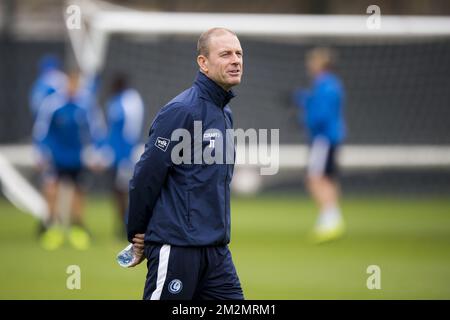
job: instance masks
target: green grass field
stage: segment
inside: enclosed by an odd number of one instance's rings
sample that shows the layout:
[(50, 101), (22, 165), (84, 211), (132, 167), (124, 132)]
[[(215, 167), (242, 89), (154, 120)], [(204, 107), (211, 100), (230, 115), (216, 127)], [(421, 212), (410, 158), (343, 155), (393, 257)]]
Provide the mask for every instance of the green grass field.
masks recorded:
[[(291, 196), (272, 196), (250, 198), (233, 198), (232, 203), (233, 226), (231, 247), (234, 259), (247, 299), (450, 299), (450, 198), (350, 198), (343, 201), (343, 210), (347, 220), (348, 232), (345, 238), (336, 242), (318, 246), (308, 242), (307, 234), (314, 221), (314, 207), (310, 199)], [(67, 245), (59, 251), (47, 252), (39, 248), (35, 235), (36, 221), (30, 216), (22, 213), (0, 197), (0, 299), (140, 299), (146, 272), (145, 263), (134, 269), (123, 269), (115, 263), (116, 253), (125, 246), (124, 242), (117, 241), (113, 235), (113, 208), (110, 202), (103, 198), (93, 198), (87, 201), (87, 222), (95, 236), (95, 242), (90, 250), (83, 252), (76, 251)], [(78, 265), (81, 269), (81, 290), (68, 290), (66, 286), (66, 268), (70, 265)], [(367, 277), (366, 268), (370, 265), (378, 265), (381, 269), (381, 290), (369, 290), (366, 286)]]

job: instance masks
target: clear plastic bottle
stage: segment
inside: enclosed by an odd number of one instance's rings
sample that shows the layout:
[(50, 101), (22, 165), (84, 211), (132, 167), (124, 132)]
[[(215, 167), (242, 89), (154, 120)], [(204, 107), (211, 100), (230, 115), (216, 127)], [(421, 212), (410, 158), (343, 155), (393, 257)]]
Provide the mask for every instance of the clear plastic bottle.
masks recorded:
[(121, 251), (117, 256), (117, 261), (119, 265), (125, 268), (129, 267), (133, 262), (135, 258), (133, 247), (133, 244), (129, 244), (126, 248)]

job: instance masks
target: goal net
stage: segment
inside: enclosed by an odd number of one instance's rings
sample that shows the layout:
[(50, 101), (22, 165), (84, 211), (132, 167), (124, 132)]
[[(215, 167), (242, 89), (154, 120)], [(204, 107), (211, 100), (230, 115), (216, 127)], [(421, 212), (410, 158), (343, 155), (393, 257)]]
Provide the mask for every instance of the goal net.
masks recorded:
[[(146, 128), (160, 108), (176, 94), (191, 85), (196, 71), (196, 42), (200, 33), (214, 26), (226, 27), (237, 32), (244, 50), (244, 76), (242, 84), (236, 88), (237, 98), (232, 101), (235, 128), (279, 129), (279, 149), (278, 160), (279, 172), (276, 176), (260, 177), (257, 168), (263, 164), (246, 163), (244, 148), (254, 152), (256, 147), (238, 145), (237, 154), (238, 160), (234, 182), (238, 190), (246, 192), (256, 191), (262, 186), (276, 186), (290, 180), (298, 181), (307, 159), (306, 135), (299, 121), (298, 111), (292, 100), (292, 94), (295, 89), (309, 85), (304, 66), (305, 52), (316, 46), (329, 46), (338, 53), (337, 73), (342, 77), (347, 97), (345, 109), (348, 137), (339, 158), (345, 173), (351, 175), (355, 172), (365, 177), (387, 172), (392, 174), (385, 184), (397, 181), (398, 173), (403, 174), (403, 185), (422, 184), (426, 181), (437, 188), (449, 184), (450, 156), (450, 19), (443, 17), (409, 16), (382, 16), (378, 30), (369, 28), (367, 23), (369, 15), (347, 16), (193, 13), (148, 12), (115, 5), (102, 1), (67, 1), (67, 7), (76, 6), (81, 14), (81, 28), (68, 29), (68, 38), (78, 65), (86, 73), (100, 73), (102, 81), (106, 85), (116, 71), (129, 73), (133, 85), (142, 95), (146, 105)], [(104, 85), (98, 99), (105, 101), (107, 93)], [(19, 147), (26, 155), (29, 151), (28, 147)], [(415, 173), (418, 179), (410, 180)]]
[[(177, 93), (190, 86), (196, 71), (196, 40), (201, 32), (215, 26), (227, 27), (238, 34), (244, 50), (244, 76), (242, 84), (236, 90), (238, 97), (232, 104), (236, 128), (279, 129), (280, 150), (279, 159), (280, 173), (276, 177), (290, 176), (289, 171), (304, 167), (306, 162), (306, 134), (299, 124), (298, 111), (292, 100), (292, 93), (296, 88), (309, 86), (304, 66), (305, 52), (314, 46), (329, 46), (338, 53), (337, 73), (343, 78), (347, 98), (345, 110), (349, 136), (339, 158), (342, 166), (349, 170), (419, 169), (448, 171), (450, 163), (450, 58), (450, 20), (443, 17), (431, 17), (381, 16), (380, 29), (370, 29), (367, 24), (368, 16), (329, 16), (195, 13), (177, 13), (147, 12), (111, 5), (105, 2), (71, 1), (80, 8), (84, 18), (81, 30), (69, 30), (71, 41), (79, 66), (87, 72), (100, 72), (105, 82), (117, 71), (129, 72), (137, 89), (143, 94), (147, 107), (146, 121), (147, 125), (159, 109)], [(262, 182), (248, 183), (248, 173), (241, 181), (252, 190)], [(238, 146), (238, 159), (241, 154), (243, 146)], [(247, 167), (244, 160), (238, 167)]]

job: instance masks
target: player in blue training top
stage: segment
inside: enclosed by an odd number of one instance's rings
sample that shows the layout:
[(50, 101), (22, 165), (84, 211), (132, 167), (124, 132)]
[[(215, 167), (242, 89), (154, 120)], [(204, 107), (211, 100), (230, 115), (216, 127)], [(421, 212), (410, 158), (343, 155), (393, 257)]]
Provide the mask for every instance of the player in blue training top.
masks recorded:
[(343, 112), (344, 102), (344, 90), (342, 84), (337, 75), (333, 73), (334, 52), (327, 48), (315, 48), (308, 52), (306, 59), (306, 67), (313, 80), (313, 84), (309, 91), (299, 90), (295, 92), (295, 100), (302, 112), (310, 143), (310, 151), (307, 170), (307, 186), (312, 196), (318, 205), (320, 212), (318, 220), (313, 233), (314, 240), (319, 243), (340, 237), (344, 232), (344, 223), (338, 203), (339, 193), (337, 179), (338, 170), (336, 160), (338, 149), (345, 137), (345, 128)]
[[(36, 121), (37, 114), (47, 97), (54, 94), (65, 95), (67, 90), (67, 76), (61, 69), (61, 62), (57, 57), (51, 54), (47, 54), (40, 59), (39, 64), (39, 74), (32, 87), (29, 98), (29, 106), (34, 121)], [(44, 153), (39, 148), (39, 144), (35, 143), (37, 138), (33, 137), (33, 148), (36, 166), (40, 175), (41, 190), (48, 204), (50, 203), (53, 196), (54, 184), (55, 184), (54, 175), (48, 170), (49, 166), (45, 163), (46, 159), (40, 156)], [(43, 233), (47, 226), (47, 222), (41, 220), (38, 231), (39, 235)]]
[(83, 157), (83, 152), (89, 145), (93, 143), (91, 126), (89, 122), (88, 106), (84, 105), (86, 98), (79, 88), (80, 79), (78, 73), (72, 73), (69, 77), (68, 86), (66, 94), (52, 94), (44, 100), (37, 114), (33, 135), (46, 165), (54, 177), (48, 203), (50, 214), (47, 229), (41, 236), (41, 244), (45, 249), (52, 250), (59, 248), (64, 243), (64, 231), (61, 226), (65, 223), (61, 206), (56, 204), (63, 202), (64, 186), (68, 184), (73, 191), (65, 195), (69, 197), (64, 204), (66, 210), (70, 212), (70, 227), (68, 235), (70, 243), (76, 248), (81, 250), (89, 248), (90, 238), (83, 224), (83, 214), (82, 209), (83, 195), (80, 183), (80, 176), (85, 165)]
[(136, 161), (135, 157), (136, 151), (140, 141), (143, 124), (144, 114), (144, 106), (141, 97), (137, 91), (129, 87), (126, 75), (119, 73), (114, 76), (111, 87), (112, 95), (107, 105), (107, 112), (108, 132), (106, 140), (106, 146), (102, 147), (103, 152), (112, 169), (111, 176), (113, 177), (112, 188), (120, 221), (118, 229), (118, 237), (126, 237), (125, 222), (125, 215), (128, 199), (128, 183), (132, 176), (134, 167)]

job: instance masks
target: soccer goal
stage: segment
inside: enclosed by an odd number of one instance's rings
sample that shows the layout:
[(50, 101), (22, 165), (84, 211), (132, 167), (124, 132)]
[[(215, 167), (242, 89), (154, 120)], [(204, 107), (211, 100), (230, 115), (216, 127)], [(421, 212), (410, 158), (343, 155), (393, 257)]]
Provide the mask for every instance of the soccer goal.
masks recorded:
[[(304, 15), (147, 12), (114, 5), (101, 1), (69, 1), (68, 5), (79, 6), (82, 18), (81, 28), (69, 30), (70, 40), (79, 66), (86, 72), (100, 72), (106, 80), (115, 71), (128, 71), (133, 78), (135, 86), (142, 92), (147, 105), (147, 125), (160, 107), (176, 93), (188, 87), (196, 72), (195, 53), (196, 40), (200, 33), (214, 26), (228, 27), (239, 35), (244, 51), (244, 81), (236, 90), (239, 97), (232, 104), (236, 128), (279, 129), (279, 166), (281, 171), (297, 170), (305, 166), (307, 155), (305, 135), (298, 123), (297, 110), (291, 100), (292, 91), (296, 88), (308, 85), (303, 59), (306, 51), (315, 46), (330, 46), (338, 52), (337, 71), (343, 79), (346, 89), (346, 116), (348, 124), (348, 140), (340, 155), (341, 166), (349, 170), (374, 170), (389, 168), (448, 168), (450, 164), (449, 104), (450, 98), (450, 19), (443, 17), (409, 16), (382, 16), (378, 28), (368, 26), (369, 15)], [(247, 164), (244, 159), (242, 163), (238, 162), (236, 179), (246, 186), (242, 190), (257, 190), (263, 181), (271, 181), (248, 173), (260, 164)], [(245, 149), (257, 146), (237, 145), (238, 158), (245, 153)], [(239, 169), (246, 168), (244, 178), (239, 179)]]
[[(281, 176), (292, 176), (291, 172), (304, 168), (307, 157), (306, 136), (298, 122), (297, 110), (292, 101), (292, 90), (309, 85), (303, 64), (306, 50), (316, 46), (330, 46), (338, 52), (337, 72), (341, 75), (346, 89), (346, 117), (348, 125), (348, 138), (340, 156), (340, 163), (345, 170), (368, 172), (379, 170), (415, 169), (450, 170), (450, 61), (450, 19), (443, 17), (409, 16), (381, 16), (379, 27), (374, 29), (367, 25), (370, 14), (357, 16), (262, 14), (183, 13), (151, 12), (114, 5), (104, 1), (71, 0), (67, 2), (63, 13), (66, 19), (79, 12), (80, 24), (67, 25), (68, 39), (76, 61), (83, 73), (100, 73), (105, 84), (116, 71), (129, 72), (135, 86), (143, 96), (147, 110), (145, 123), (147, 127), (158, 110), (178, 92), (190, 86), (197, 69), (195, 61), (196, 41), (200, 33), (211, 27), (222, 26), (233, 30), (238, 34), (244, 49), (244, 80), (236, 90), (238, 96), (232, 104), (236, 129), (279, 129), (279, 142), (278, 163)], [(17, 179), (18, 167), (32, 167), (31, 145), (3, 146), (0, 151), (2, 172), (1, 176), (4, 193), (19, 206), (37, 216), (44, 216), (46, 211), (44, 200), (26, 179)], [(248, 164), (244, 155), (254, 153), (257, 146), (237, 145), (238, 162), (234, 181), (236, 190), (244, 192), (253, 192), (276, 181), (275, 177), (257, 175), (261, 163)], [(100, 92), (100, 100), (106, 95)]]

